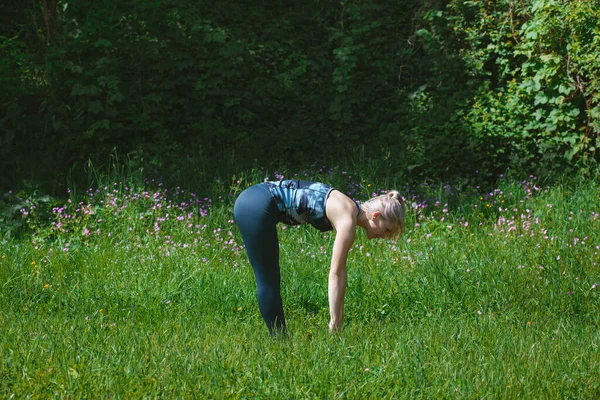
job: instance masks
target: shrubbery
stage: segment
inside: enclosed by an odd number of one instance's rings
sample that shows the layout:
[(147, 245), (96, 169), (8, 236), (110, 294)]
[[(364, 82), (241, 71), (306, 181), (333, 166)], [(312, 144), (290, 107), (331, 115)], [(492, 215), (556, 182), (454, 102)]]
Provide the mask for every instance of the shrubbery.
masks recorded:
[(597, 158), (598, 136), (600, 129), (600, 68), (597, 62), (600, 52), (600, 8), (598, 2), (549, 0), (519, 1), (506, 0), (493, 2), (463, 1), (450, 1), (445, 11), (432, 18), (433, 26), (441, 26), (456, 33), (442, 38), (437, 34), (438, 46), (454, 54), (459, 54), (472, 88), (468, 103), (457, 115), (466, 133), (485, 147), (489, 153), (492, 165), (503, 163), (526, 169), (539, 168), (541, 172), (552, 173), (566, 167), (586, 167)]
[(19, 186), (25, 178), (41, 184), (61, 182), (71, 167), (91, 159), (102, 164), (113, 150), (145, 168), (172, 170), (185, 167), (181, 160), (198, 160), (212, 167), (210, 173), (256, 165), (305, 165), (317, 160), (343, 165), (360, 154), (363, 160), (382, 161), (382, 172), (401, 178), (455, 179), (481, 173), (495, 176), (509, 167), (550, 174), (570, 168), (589, 168), (597, 160), (599, 103), (600, 9), (596, 1), (533, 0), (467, 1), (360, 2), (353, 0), (340, 3), (252, 4), (233, 0), (216, 3), (177, 1), (84, 2), (63, 0), (41, 4), (23, 3), (1, 6), (5, 17), (0, 30), (2, 98), (0, 165), (5, 174), (1, 185)]

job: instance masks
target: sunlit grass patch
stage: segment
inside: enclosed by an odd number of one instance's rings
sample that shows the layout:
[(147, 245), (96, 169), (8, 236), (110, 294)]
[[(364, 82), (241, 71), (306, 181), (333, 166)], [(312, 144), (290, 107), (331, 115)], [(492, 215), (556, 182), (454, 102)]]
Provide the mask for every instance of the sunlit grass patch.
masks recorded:
[[(156, 181), (143, 185), (108, 184), (59, 200), (39, 201), (21, 194), (8, 196), (19, 208), (22, 236), (8, 235), (0, 242), (0, 396), (5, 397), (90, 397), (329, 398), (465, 397), (524, 398), (593, 397), (600, 392), (599, 321), (600, 199), (596, 182), (568, 182), (549, 186), (537, 185), (534, 178), (518, 182), (503, 180), (491, 192), (472, 187), (434, 187), (402, 188), (410, 208), (405, 235), (396, 241), (368, 241), (360, 231), (350, 253), (345, 328), (340, 335), (330, 336), (327, 331), (328, 307), (326, 281), (334, 233), (320, 233), (309, 227), (279, 227), (284, 301), (290, 334), (287, 340), (271, 340), (257, 310), (254, 278), (231, 214), (234, 197), (246, 186), (274, 176), (259, 170), (215, 184), (213, 196), (197, 195), (181, 187), (167, 188)], [(327, 180), (360, 198), (383, 192), (387, 186), (339, 169), (317, 168), (298, 177)]]

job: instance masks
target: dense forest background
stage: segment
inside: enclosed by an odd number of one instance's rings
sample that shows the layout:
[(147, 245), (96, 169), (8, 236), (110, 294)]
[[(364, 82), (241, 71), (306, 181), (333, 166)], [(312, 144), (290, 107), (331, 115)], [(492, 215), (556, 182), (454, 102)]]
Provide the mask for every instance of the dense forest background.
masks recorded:
[(13, 188), (28, 184), (56, 187), (91, 165), (101, 166), (116, 158), (129, 168), (213, 175), (256, 166), (301, 167), (315, 162), (342, 165), (366, 163), (397, 179), (462, 179), (475, 175), (492, 177), (511, 170), (547, 175), (594, 168), (599, 158), (600, 105), (600, 1), (579, 0), (503, 0), (493, 1), (435, 0), (253, 1), (123, 0), (17, 0), (0, 3), (0, 188)]

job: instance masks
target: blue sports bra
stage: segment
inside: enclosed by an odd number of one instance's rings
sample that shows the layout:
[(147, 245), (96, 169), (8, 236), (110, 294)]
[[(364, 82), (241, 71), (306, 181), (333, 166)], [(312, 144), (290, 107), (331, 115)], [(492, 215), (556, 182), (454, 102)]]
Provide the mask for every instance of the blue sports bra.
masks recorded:
[[(298, 225), (304, 223), (308, 223), (320, 231), (331, 231), (333, 228), (325, 213), (326, 202), (329, 195), (334, 188), (328, 185), (321, 183), (298, 180), (284, 180), (275, 182), (264, 182), (276, 203), (280, 213), (279, 217), (279, 221), (289, 225)], [(358, 213), (360, 213), (360, 206), (357, 201)]]

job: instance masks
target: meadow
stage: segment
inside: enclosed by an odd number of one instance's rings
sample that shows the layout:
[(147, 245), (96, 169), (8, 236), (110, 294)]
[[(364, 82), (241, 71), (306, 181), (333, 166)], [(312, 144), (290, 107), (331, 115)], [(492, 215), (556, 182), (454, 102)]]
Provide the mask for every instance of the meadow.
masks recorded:
[[(598, 398), (600, 394), (599, 310), (600, 272), (600, 184), (579, 177), (546, 185), (532, 176), (526, 179), (500, 178), (495, 186), (423, 184), (411, 187), (336, 168), (315, 167), (303, 172), (253, 170), (214, 183), (208, 195), (196, 194), (168, 179), (124, 180), (114, 176), (97, 180), (95, 187), (71, 187), (62, 200), (24, 192), (4, 194), (0, 270), (0, 398), (284, 398), (288, 399), (489, 398)], [(286, 340), (271, 340), (258, 312), (253, 275), (232, 217), (233, 200), (245, 187), (263, 180), (285, 178), (317, 179), (329, 182), (359, 200), (395, 187), (405, 195), (409, 211), (404, 235), (396, 240), (367, 240), (361, 231), (350, 253), (344, 331), (335, 335), (328, 334), (327, 274), (334, 233), (320, 233), (311, 227), (279, 227), (284, 304), (290, 335)]]

